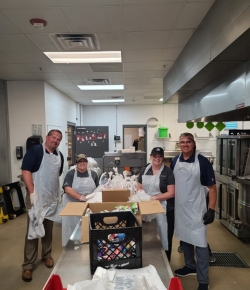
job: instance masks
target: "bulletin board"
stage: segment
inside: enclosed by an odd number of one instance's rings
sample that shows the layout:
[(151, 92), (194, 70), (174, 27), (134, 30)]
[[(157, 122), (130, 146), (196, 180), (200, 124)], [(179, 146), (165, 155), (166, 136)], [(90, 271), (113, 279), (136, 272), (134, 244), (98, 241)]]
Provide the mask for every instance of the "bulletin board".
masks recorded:
[(76, 128), (76, 154), (86, 154), (88, 158), (89, 157), (96, 158), (102, 158), (104, 154), (104, 152), (108, 152), (109, 150), (109, 127), (107, 126), (79, 126), (77, 127)]

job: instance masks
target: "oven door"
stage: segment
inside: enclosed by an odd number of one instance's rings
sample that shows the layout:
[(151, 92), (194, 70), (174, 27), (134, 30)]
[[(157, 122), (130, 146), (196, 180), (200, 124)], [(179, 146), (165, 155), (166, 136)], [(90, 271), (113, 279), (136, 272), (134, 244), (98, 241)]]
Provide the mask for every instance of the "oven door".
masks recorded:
[(239, 166), (237, 166), (237, 161), (239, 164), (239, 156), (237, 153), (237, 140), (235, 139), (228, 139), (228, 167), (227, 174), (230, 176), (234, 176), (239, 175), (237, 171), (237, 168), (239, 168)]
[(219, 219), (226, 219), (227, 217), (227, 213), (228, 199), (227, 186), (226, 184), (221, 182), (217, 180), (216, 179), (217, 195), (217, 199), (216, 206), (215, 210), (219, 217)]
[(227, 188), (228, 207), (227, 218), (230, 220), (237, 220), (239, 219), (238, 214), (238, 190), (233, 187), (229, 186)]

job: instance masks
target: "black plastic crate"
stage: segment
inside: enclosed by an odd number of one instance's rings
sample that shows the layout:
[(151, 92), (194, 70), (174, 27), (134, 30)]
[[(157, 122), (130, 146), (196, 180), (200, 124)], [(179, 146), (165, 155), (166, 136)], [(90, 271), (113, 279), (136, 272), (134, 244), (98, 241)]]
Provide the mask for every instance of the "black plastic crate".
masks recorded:
[(133, 269), (142, 267), (142, 227), (134, 215), (130, 212), (109, 212), (105, 213), (90, 214), (90, 239), (89, 245), (91, 273), (93, 274), (98, 266), (100, 266), (107, 269), (113, 267), (119, 269)]

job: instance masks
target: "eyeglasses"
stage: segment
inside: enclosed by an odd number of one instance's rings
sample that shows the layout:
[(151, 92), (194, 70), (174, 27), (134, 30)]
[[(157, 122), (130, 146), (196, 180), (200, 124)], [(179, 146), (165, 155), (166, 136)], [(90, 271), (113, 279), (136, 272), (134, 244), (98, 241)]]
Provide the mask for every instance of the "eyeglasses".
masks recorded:
[(182, 145), (187, 145), (185, 144), (189, 145), (193, 143), (194, 142), (190, 140), (188, 141), (180, 141), (179, 144)]

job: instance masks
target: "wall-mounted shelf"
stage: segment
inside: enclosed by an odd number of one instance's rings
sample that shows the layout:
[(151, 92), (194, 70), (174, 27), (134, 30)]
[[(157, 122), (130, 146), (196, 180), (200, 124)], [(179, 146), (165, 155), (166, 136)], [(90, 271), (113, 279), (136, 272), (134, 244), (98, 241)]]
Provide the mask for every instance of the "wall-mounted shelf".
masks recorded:
[(171, 138), (171, 134), (169, 133), (167, 137), (160, 137), (156, 132), (155, 134), (155, 138), (160, 139), (167, 139)]
[(214, 138), (214, 137), (209, 131), (209, 135), (207, 136), (197, 136), (196, 132), (194, 135), (196, 139), (205, 139)]

